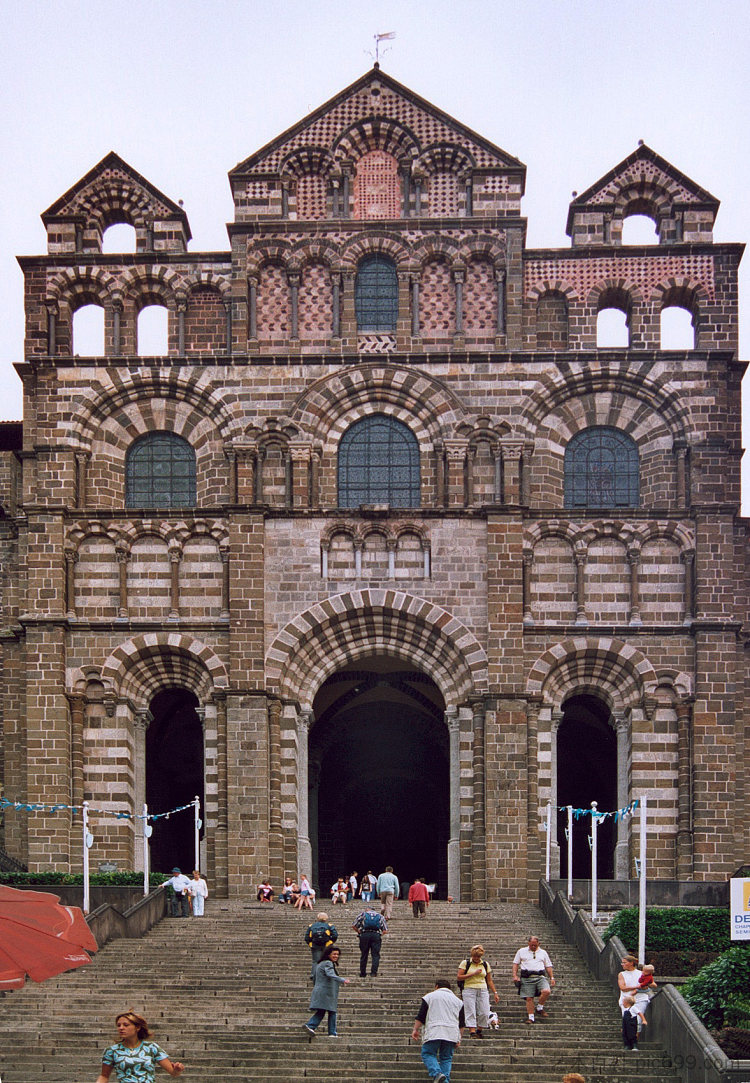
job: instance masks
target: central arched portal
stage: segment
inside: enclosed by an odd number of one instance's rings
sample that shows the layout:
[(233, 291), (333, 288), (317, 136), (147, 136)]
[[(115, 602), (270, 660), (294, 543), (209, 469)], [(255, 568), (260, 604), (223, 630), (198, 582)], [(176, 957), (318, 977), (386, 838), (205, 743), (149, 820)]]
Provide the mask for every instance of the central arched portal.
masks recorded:
[(436, 884), (436, 896), (447, 896), (450, 807), (449, 782), (449, 738), (443, 697), (433, 679), (392, 657), (374, 657), (357, 661), (333, 674), (319, 689), (313, 705), (314, 724), (309, 735), (310, 790), (310, 822), (314, 878), (324, 898), (337, 877), (371, 869), (377, 874), (390, 864), (401, 881), (422, 877)]

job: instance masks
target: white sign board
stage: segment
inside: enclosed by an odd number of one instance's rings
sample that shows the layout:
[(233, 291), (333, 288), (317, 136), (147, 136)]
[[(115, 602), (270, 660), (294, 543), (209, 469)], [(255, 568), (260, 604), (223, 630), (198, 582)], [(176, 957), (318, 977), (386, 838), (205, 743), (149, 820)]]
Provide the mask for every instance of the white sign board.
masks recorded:
[(731, 878), (730, 883), (730, 903), (731, 941), (750, 941), (750, 878)]

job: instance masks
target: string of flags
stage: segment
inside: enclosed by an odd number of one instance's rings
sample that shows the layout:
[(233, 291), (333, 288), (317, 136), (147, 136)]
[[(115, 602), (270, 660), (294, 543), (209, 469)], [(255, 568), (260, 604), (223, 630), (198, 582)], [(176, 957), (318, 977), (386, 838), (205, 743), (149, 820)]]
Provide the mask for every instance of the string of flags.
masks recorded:
[[(625, 807), (618, 810), (603, 812), (590, 808), (572, 808), (572, 814), (574, 819), (580, 819), (586, 816), (595, 816), (600, 823), (610, 817), (614, 818), (615, 823), (630, 816), (639, 806), (639, 799), (634, 799)], [(569, 806), (558, 806), (556, 811), (567, 812)]]
[[(82, 812), (83, 806), (79, 805), (30, 803), (15, 801), (2, 797), (0, 801), (0, 810), (11, 809), (18, 811), (55, 813), (59, 811)], [(115, 811), (88, 806), (88, 813), (111, 817), (122, 820), (144, 820), (144, 816), (124, 811)], [(167, 819), (179, 812), (195, 807), (196, 802), (192, 801), (167, 811), (159, 813), (148, 813), (145, 819), (155, 821), (163, 818)]]

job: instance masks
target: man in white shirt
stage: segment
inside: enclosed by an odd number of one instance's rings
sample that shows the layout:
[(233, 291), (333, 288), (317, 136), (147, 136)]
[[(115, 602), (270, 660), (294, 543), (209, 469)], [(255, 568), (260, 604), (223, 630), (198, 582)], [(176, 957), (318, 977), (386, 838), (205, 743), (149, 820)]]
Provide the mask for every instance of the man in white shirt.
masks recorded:
[(176, 917), (189, 917), (189, 899), (187, 891), (190, 880), (185, 874), (182, 874), (179, 867), (172, 868), (172, 876), (167, 882), (173, 889), (174, 895), (171, 901), (171, 905), (172, 909), (171, 916)]
[(430, 1077), (436, 1083), (449, 1083), (453, 1056), (456, 1046), (460, 1044), (462, 1029), (465, 1025), (463, 1003), (452, 991), (450, 982), (441, 979), (436, 982), (435, 989), (423, 997), (413, 1027), (411, 1036), (414, 1041), (420, 1040), (420, 1028), (424, 1025), (422, 1037), (421, 1056)]
[(529, 939), (527, 948), (520, 948), (513, 959), (513, 980), (519, 990), (520, 995), (526, 998), (527, 1018), (526, 1022), (532, 1024), (536, 1022), (534, 1000), (538, 996), (537, 1015), (544, 1019), (547, 1015), (545, 1005), (555, 984), (553, 965), (546, 951), (540, 948), (538, 937), (532, 935)]

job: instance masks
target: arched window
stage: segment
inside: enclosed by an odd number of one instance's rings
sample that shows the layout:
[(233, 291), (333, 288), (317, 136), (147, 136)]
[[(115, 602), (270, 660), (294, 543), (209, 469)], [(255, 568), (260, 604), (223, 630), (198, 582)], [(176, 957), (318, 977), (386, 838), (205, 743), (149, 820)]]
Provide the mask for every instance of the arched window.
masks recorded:
[(573, 437), (566, 448), (564, 463), (564, 486), (565, 506), (569, 508), (586, 507), (636, 507), (639, 503), (639, 459), (637, 446), (630, 436), (612, 427), (594, 426), (580, 432)]
[(126, 508), (140, 507), (162, 508), (195, 506), (196, 500), (196, 469), (195, 452), (187, 441), (173, 433), (160, 431), (148, 434), (136, 440), (129, 448), (126, 459)]
[(87, 303), (76, 310), (73, 315), (73, 326), (72, 349), (73, 354), (82, 357), (103, 356), (105, 352), (105, 320), (104, 309), (96, 303)]
[(358, 268), (355, 286), (355, 304), (358, 332), (395, 332), (398, 310), (398, 283), (395, 265), (390, 258), (380, 255), (373, 255), (364, 258)]
[(340, 507), (357, 507), (362, 504), (387, 504), (394, 507), (418, 507), (420, 503), (420, 477), (419, 450), (416, 438), (407, 426), (396, 419), (383, 415), (373, 415), (354, 423), (344, 434), (340, 442), (338, 458), (338, 503)]

